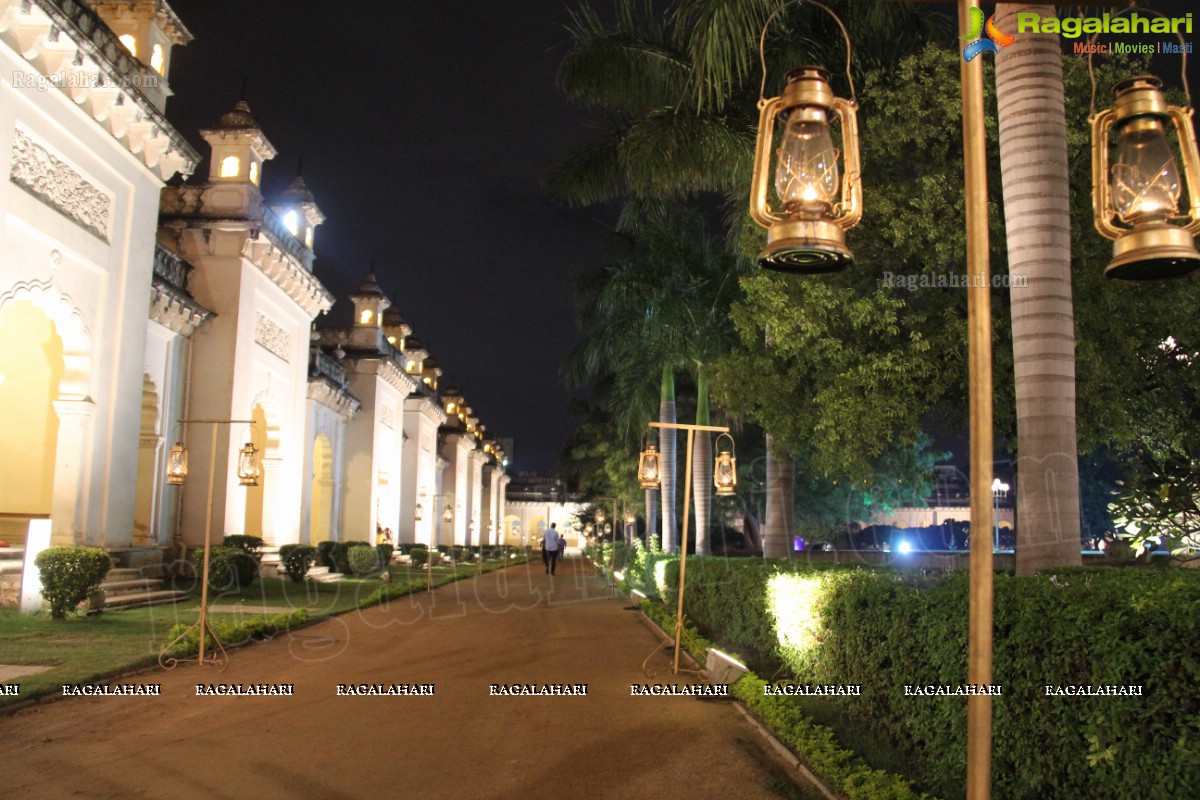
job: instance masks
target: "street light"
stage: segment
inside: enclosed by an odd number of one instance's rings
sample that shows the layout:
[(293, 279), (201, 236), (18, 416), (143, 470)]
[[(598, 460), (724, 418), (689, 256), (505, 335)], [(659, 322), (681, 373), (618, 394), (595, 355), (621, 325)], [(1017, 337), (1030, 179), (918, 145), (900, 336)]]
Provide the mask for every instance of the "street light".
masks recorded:
[[(992, 507), (986, 503), (986, 492), (993, 476), (993, 432), (990, 265), (986, 146), (982, 59), (964, 60), (960, 65), (963, 130), (964, 198), (966, 225), (966, 240), (969, 431), (971, 478), (971, 521), (979, 528), (991, 527)], [(992, 679), (993, 645), (993, 553), (981, 537), (972, 537), (969, 573), (968, 681), (974, 685), (989, 685)], [(967, 703), (967, 799), (988, 800), (991, 788), (992, 704), (990, 694), (969, 695)], [(759, 219), (754, 210), (760, 197), (765, 200), (770, 148), (763, 145), (762, 119), (769, 119), (766, 106), (760, 105), (760, 128), (752, 194), (752, 213), (759, 224), (774, 225), (772, 218)], [(981, 14), (979, 0), (957, 0), (959, 38), (971, 39), (971, 16)], [(767, 25), (760, 39), (764, 86), (767, 73), (763, 48)], [(840, 268), (836, 248), (827, 258), (829, 268)], [(860, 209), (843, 206), (844, 212), (860, 214)], [(776, 238), (768, 234), (768, 254)], [(857, 203), (857, 197), (852, 195), (842, 201)], [(820, 3), (811, 2), (835, 16)], [(843, 138), (847, 126), (843, 120)]]
[[(1189, 92), (1187, 107), (1167, 106), (1159, 78), (1143, 75), (1120, 81), (1114, 87), (1114, 107), (1095, 114), (1093, 99), (1092, 132), (1093, 215), (1097, 231), (1114, 242), (1114, 256), (1104, 272), (1106, 278), (1138, 281), (1182, 277), (1200, 268), (1200, 256), (1193, 239), (1200, 231), (1200, 161), (1193, 126)], [(1175, 129), (1189, 206), (1185, 214), (1180, 215), (1181, 178), (1177, 161), (1168, 142), (1168, 128)], [(1115, 133), (1116, 141), (1110, 166), (1110, 133)], [(1187, 91), (1186, 73), (1182, 80)]]
[(1003, 482), (998, 478), (993, 480), (992, 491), (994, 500), (993, 517), (995, 529), (994, 540), (994, 552), (999, 552), (1000, 548), (998, 505), (999, 499), (1006, 496), (1010, 488), (1008, 484)]
[[(256, 423), (252, 420), (179, 420), (180, 425), (194, 424), (211, 426), (210, 451), (202, 570), (201, 601), (198, 620), (163, 648), (159, 653), (158, 660), (161, 667), (171, 669), (178, 665), (179, 659), (166, 656), (167, 652), (194, 630), (199, 631), (198, 664), (227, 664), (228, 658), (223, 646), (207, 620), (213, 497), (215, 484), (217, 437), (219, 425), (245, 424), (252, 426)], [(236, 471), (241, 486), (250, 487), (257, 486), (260, 472), (256, 457), (257, 451), (249, 441), (239, 452)], [(168, 455), (167, 474), (167, 483), (171, 485), (183, 485), (187, 474), (187, 451), (181, 439), (171, 449)], [(206, 659), (206, 639), (210, 636), (222, 655)]]

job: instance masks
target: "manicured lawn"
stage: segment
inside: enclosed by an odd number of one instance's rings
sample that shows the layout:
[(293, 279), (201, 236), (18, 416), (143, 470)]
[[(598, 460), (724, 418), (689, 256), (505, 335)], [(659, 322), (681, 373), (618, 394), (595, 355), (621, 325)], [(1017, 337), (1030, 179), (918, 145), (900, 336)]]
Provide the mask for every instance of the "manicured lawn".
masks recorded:
[[(62, 684), (95, 683), (154, 664), (171, 628), (176, 624), (191, 625), (198, 620), (200, 600), (198, 581), (180, 581), (177, 588), (189, 592), (190, 598), (175, 604), (109, 612), (90, 616), (76, 615), (66, 620), (52, 620), (47, 612), (29, 616), (11, 608), (0, 609), (0, 664), (50, 666), (49, 671), (12, 680), (20, 685), (20, 697), (0, 696), (0, 709), (35, 697), (60, 693)], [(389, 584), (377, 579), (346, 578), (337, 583), (295, 582), (289, 580), (259, 579), (241, 591), (209, 596), (210, 614), (217, 619), (238, 621), (304, 608), (311, 618), (317, 620), (358, 608), (370, 596)], [(425, 569), (393, 565), (390, 570), (393, 585), (415, 581), (415, 591), (425, 590)], [(432, 568), (434, 585), (476, 575), (478, 568), (440, 566)], [(220, 609), (230, 606), (248, 609), (229, 612)], [(488, 561), (485, 571), (500, 565)]]

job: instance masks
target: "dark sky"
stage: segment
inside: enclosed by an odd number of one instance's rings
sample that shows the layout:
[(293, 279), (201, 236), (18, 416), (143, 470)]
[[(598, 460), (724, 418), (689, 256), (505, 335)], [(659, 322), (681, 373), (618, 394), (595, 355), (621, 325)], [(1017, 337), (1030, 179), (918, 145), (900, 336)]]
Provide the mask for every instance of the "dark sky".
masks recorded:
[[(214, 124), (240, 97), (244, 79), (247, 102), (280, 155), (264, 168), (264, 192), (270, 201), (291, 181), (302, 156), (304, 177), (328, 219), (316, 235), (316, 274), (338, 299), (330, 319), (350, 323), (348, 295), (373, 267), (381, 285), (445, 371), (443, 381), (458, 384), (490, 435), (516, 439), (511, 471), (549, 472), (569, 428), (566, 393), (558, 377), (562, 357), (577, 338), (568, 287), (570, 276), (600, 259), (613, 216), (610, 212), (561, 208), (547, 199), (540, 185), (549, 167), (573, 146), (595, 137), (582, 114), (569, 109), (555, 85), (556, 68), (568, 48), (568, 0), (364, 0), (356, 4), (260, 0), (172, 0), (172, 6), (197, 39), (173, 54), (168, 118), (206, 155), (197, 130)], [(1173, 16), (1193, 7), (1191, 0), (1156, 0), (1149, 5)], [(1178, 85), (1178, 57), (1156, 67), (1168, 85)], [(607, 0), (594, 1), (599, 10), (612, 8)]]
[(209, 150), (196, 131), (212, 125), (239, 100), (245, 78), (247, 103), (280, 155), (264, 166), (264, 193), (270, 202), (292, 179), (302, 156), (303, 176), (328, 220), (316, 231), (316, 275), (338, 299), (330, 318), (349, 320), (347, 296), (368, 273), (373, 258), (378, 281), (445, 371), (442, 381), (458, 384), (490, 435), (516, 439), (510, 472), (550, 470), (570, 426), (558, 366), (576, 336), (569, 292), (569, 276), (599, 259), (612, 219), (605, 213), (564, 208), (548, 201), (540, 185), (549, 167), (572, 147), (592, 137), (583, 115), (571, 110), (554, 84), (557, 66), (569, 46), (565, 0), (403, 0), (399, 2), (320, 3), (289, 0), (172, 0), (172, 6), (196, 39), (173, 52), (168, 117), (205, 157)]

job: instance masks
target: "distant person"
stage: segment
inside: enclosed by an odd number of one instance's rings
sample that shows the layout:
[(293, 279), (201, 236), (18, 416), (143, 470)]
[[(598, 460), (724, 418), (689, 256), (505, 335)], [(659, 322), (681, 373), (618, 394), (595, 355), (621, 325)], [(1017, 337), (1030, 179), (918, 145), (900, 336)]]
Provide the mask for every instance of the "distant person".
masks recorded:
[(546, 566), (546, 572), (551, 575), (555, 574), (556, 566), (560, 551), (560, 542), (563, 541), (556, 529), (556, 523), (551, 523), (550, 527), (546, 532), (543, 541), (543, 555)]
[(565, 558), (565, 552), (566, 546), (565, 537), (560, 535), (558, 538), (558, 552), (557, 557), (560, 561)]

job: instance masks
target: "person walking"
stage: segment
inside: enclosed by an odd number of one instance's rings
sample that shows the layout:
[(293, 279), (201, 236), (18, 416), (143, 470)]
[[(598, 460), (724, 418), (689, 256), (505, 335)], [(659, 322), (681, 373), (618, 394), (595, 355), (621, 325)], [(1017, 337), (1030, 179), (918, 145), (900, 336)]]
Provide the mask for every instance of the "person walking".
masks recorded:
[(543, 542), (543, 551), (545, 558), (547, 574), (554, 575), (559, 555), (559, 544), (562, 538), (556, 529), (556, 523), (551, 523), (550, 528), (546, 530)]

